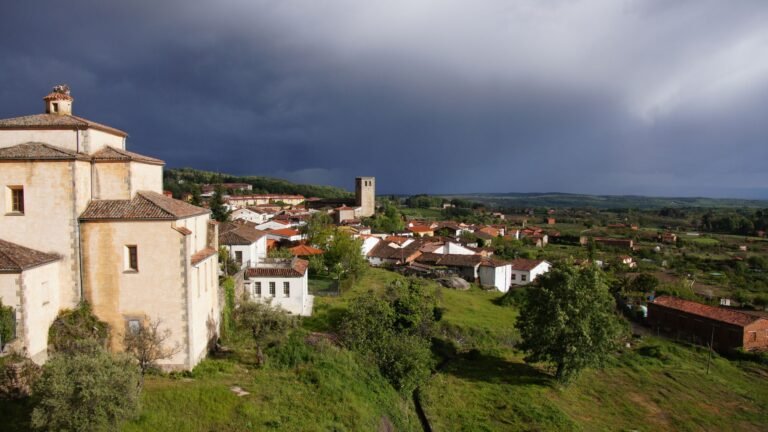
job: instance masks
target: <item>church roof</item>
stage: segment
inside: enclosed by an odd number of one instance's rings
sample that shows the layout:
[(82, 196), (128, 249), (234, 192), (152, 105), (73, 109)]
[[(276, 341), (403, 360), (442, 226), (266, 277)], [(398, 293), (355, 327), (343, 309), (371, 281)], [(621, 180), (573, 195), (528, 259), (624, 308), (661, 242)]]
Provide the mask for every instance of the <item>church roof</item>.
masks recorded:
[(0, 160), (90, 160), (90, 156), (86, 154), (77, 152), (38, 142), (26, 142), (28, 143), (18, 144), (10, 147), (0, 148)]
[(155, 192), (147, 191), (139, 191), (132, 200), (92, 200), (86, 209), (80, 216), (80, 220), (84, 221), (99, 220), (175, 220), (187, 217), (210, 213), (209, 210), (189, 204), (183, 201), (177, 200)]
[(165, 161), (125, 150), (119, 149), (109, 146), (108, 146), (96, 152), (91, 156), (93, 160), (97, 162), (104, 161), (133, 161), (154, 164), (163, 165)]
[(22, 129), (68, 129), (81, 130), (91, 128), (114, 134), (125, 138), (128, 134), (124, 131), (73, 115), (69, 114), (52, 114), (44, 113), (4, 119), (0, 119), (0, 129), (11, 129), (15, 130)]
[(3, 240), (0, 240), (0, 272), (18, 273), (27, 269), (40, 265), (56, 261), (61, 258), (58, 255), (50, 253), (45, 253)]

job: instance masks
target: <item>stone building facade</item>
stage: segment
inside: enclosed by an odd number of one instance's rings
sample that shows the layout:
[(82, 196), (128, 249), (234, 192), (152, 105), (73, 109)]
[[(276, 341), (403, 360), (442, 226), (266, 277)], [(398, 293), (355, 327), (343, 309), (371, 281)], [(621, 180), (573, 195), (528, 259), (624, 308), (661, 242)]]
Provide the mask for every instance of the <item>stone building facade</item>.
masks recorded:
[(75, 307), (84, 300), (92, 304), (95, 315), (111, 325), (111, 348), (120, 351), (123, 333), (140, 321), (159, 319), (171, 333), (169, 343), (180, 347), (179, 353), (163, 363), (168, 369), (191, 369), (205, 356), (208, 346), (218, 333), (217, 225), (211, 221), (208, 210), (162, 195), (162, 161), (125, 150), (127, 133), (71, 114), (73, 99), (66, 86), (57, 86), (45, 99), (45, 113), (0, 120), (0, 203), (5, 204), (0, 214), (0, 296), (3, 303), (16, 309), (17, 336), (12, 346), (41, 364), (47, 358), (47, 329), (59, 311)]

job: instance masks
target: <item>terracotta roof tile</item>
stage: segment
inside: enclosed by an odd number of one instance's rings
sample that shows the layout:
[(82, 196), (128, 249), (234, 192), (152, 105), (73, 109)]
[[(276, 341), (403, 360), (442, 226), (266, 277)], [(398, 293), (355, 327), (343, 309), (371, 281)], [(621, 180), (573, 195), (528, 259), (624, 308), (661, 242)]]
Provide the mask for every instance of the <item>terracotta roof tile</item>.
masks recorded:
[(90, 128), (100, 130), (124, 137), (128, 135), (126, 132), (95, 122), (74, 115), (58, 114), (36, 114), (0, 120), (0, 129), (10, 129), (14, 130), (23, 129), (67, 129), (82, 130)]
[(60, 257), (55, 254), (42, 252), (13, 243), (2, 240), (0, 240), (0, 272), (8, 272), (17, 273), (33, 267), (51, 262), (57, 261)]
[(524, 271), (529, 271), (533, 269), (537, 266), (546, 261), (540, 260), (535, 260), (519, 258), (511, 261), (512, 266), (513, 270)]
[(309, 262), (306, 260), (295, 258), (294, 259), (280, 263), (276, 263), (278, 265), (250, 267), (246, 269), (246, 276), (255, 278), (260, 277), (303, 277), (306, 273)]
[(743, 327), (763, 318), (738, 311), (711, 306), (670, 296), (659, 296), (653, 302), (653, 304), (699, 316)]
[(192, 255), (191, 259), (191, 263), (193, 266), (198, 264), (208, 258), (218, 253), (215, 249), (211, 248), (206, 248), (199, 251)]
[(319, 255), (324, 253), (324, 251), (320, 249), (309, 246), (305, 244), (303, 244), (290, 248), (289, 251), (295, 256), (304, 256)]
[(219, 243), (223, 245), (249, 245), (254, 243), (264, 236), (266, 232), (258, 230), (246, 225), (241, 225), (233, 229), (229, 229), (219, 234)]
[(291, 237), (295, 236), (300, 235), (300, 231), (290, 228), (282, 228), (284, 229), (272, 230), (267, 231), (268, 235), (269, 234), (285, 237)]
[(80, 220), (86, 221), (93, 220), (176, 220), (182, 218), (210, 213), (209, 210), (189, 204), (183, 201), (172, 199), (156, 192), (144, 191), (139, 191), (132, 200), (92, 200), (84, 212), (80, 215)]
[(0, 148), (0, 160), (90, 160), (89, 156), (83, 153), (79, 153), (48, 144), (37, 142), (28, 142), (26, 143), (18, 144), (10, 147)]
[(97, 162), (114, 161), (132, 161), (159, 165), (163, 165), (165, 161), (125, 150), (119, 149), (109, 146), (107, 146), (91, 155), (92, 159)]

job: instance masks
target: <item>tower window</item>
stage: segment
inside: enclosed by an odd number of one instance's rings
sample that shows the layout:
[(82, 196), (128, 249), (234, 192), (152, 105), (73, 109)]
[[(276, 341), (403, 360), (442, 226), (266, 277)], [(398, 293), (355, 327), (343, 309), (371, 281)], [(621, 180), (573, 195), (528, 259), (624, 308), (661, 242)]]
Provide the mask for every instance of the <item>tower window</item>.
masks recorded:
[(52, 111), (53, 113), (57, 113), (59, 110), (59, 104), (57, 103), (52, 103)]

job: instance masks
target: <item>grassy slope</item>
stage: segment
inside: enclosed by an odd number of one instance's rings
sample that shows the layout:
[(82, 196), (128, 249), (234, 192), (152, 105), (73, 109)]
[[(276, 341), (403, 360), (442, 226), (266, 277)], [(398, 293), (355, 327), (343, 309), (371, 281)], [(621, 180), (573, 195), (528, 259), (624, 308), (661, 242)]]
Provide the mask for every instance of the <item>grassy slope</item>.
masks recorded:
[[(209, 431), (216, 430), (239, 431), (265, 430), (320, 431), (343, 431), (376, 430), (385, 415), (400, 431), (418, 430), (418, 421), (409, 401), (398, 395), (378, 373), (358, 363), (350, 353), (330, 346), (322, 346), (315, 354), (315, 359), (292, 368), (269, 368), (255, 369), (242, 360), (206, 360), (196, 368), (191, 379), (176, 379), (161, 377), (149, 377), (142, 400), (142, 412), (139, 418), (123, 427), (123, 431)], [(238, 386), (251, 394), (240, 397), (230, 391), (230, 386)]]
[[(765, 430), (768, 422), (768, 369), (753, 364), (734, 362), (715, 356), (709, 375), (705, 375), (707, 352), (699, 348), (684, 346), (656, 338), (643, 338), (632, 348), (616, 354), (604, 369), (587, 371), (569, 387), (563, 388), (552, 381), (542, 366), (530, 366), (507, 342), (514, 331), (515, 308), (498, 306), (493, 302), (500, 294), (476, 289), (462, 291), (440, 288), (430, 282), (438, 290), (444, 310), (441, 328), (457, 329), (459, 334), (469, 340), (463, 348), (478, 348), (462, 352), (446, 363), (422, 390), (422, 403), (435, 431), (493, 431), (497, 430), (564, 431), (572, 430), (595, 431), (635, 430), (644, 431), (728, 430), (751, 431)], [(327, 312), (342, 309), (349, 298), (366, 293), (365, 286), (380, 291), (389, 281), (402, 277), (384, 270), (371, 269), (361, 281), (341, 298), (317, 298), (320, 308), (313, 324), (326, 323)], [(446, 336), (456, 338), (456, 331)]]

